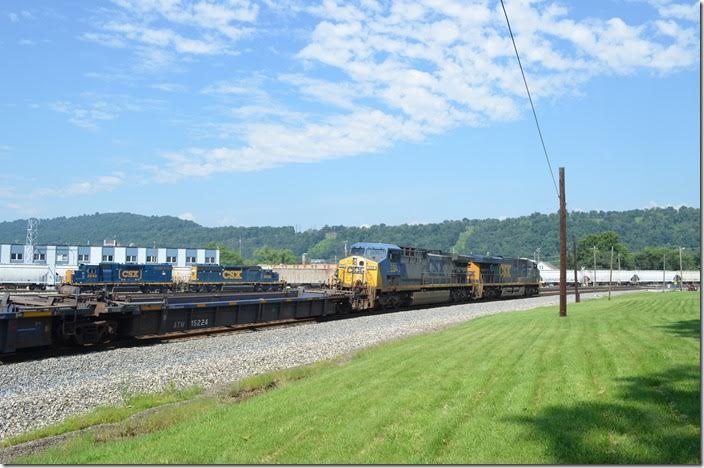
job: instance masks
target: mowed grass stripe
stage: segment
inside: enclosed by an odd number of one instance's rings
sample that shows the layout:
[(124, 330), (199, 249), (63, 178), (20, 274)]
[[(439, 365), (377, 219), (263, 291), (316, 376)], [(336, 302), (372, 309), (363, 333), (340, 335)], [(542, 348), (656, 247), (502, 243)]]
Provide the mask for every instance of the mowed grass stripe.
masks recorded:
[(192, 416), (146, 434), (98, 443), (90, 434), (22, 462), (45, 463), (486, 463), (700, 463), (699, 294), (674, 292), (665, 294), (645, 293), (570, 305), (567, 318), (559, 318), (555, 307), (483, 317), (435, 333), (399, 340), (363, 351), (347, 361), (320, 367), (307, 377), (235, 404), (224, 401), (195, 411)]

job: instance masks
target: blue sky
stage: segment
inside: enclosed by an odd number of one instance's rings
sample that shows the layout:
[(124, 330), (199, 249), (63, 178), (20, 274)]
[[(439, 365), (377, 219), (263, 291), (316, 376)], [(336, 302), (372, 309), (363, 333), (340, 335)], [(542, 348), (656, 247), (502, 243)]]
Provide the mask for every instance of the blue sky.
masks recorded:
[[(447, 0), (383, 1), (114, 0), (4, 1), (0, 5), (0, 56), (3, 66), (0, 102), (0, 220), (120, 211), (179, 216), (206, 225), (295, 225), (302, 229), (330, 224), (421, 223), (464, 218), (508, 217), (556, 211), (558, 203), (538, 138), (499, 2)], [(699, 3), (664, 0), (531, 1), (505, 0), (554, 170), (566, 166), (568, 210), (619, 210), (660, 206), (699, 206)]]

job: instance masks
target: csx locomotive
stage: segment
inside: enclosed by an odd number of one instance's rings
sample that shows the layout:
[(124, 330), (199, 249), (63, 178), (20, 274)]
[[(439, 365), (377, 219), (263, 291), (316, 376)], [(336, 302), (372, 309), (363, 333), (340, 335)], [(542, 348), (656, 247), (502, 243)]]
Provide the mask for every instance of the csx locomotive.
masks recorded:
[(279, 281), (278, 273), (256, 266), (228, 265), (192, 265), (189, 281), (185, 284), (174, 281), (172, 264), (125, 264), (104, 262), (97, 265), (80, 264), (76, 271), (68, 271), (63, 284), (79, 287), (81, 291), (103, 290), (118, 291), (162, 292), (184, 290), (196, 292), (217, 291), (267, 291), (282, 290), (283, 282)]
[(336, 288), (350, 292), (352, 310), (377, 309), (391, 309), (405, 306), (449, 302), (458, 302), (475, 299), (506, 297), (531, 296), (538, 294), (540, 278), (536, 263), (530, 259), (516, 258), (507, 259), (496, 256), (470, 255), (455, 255), (436, 250), (397, 246), (393, 244), (361, 242), (351, 245), (351, 255), (339, 261), (335, 277)]

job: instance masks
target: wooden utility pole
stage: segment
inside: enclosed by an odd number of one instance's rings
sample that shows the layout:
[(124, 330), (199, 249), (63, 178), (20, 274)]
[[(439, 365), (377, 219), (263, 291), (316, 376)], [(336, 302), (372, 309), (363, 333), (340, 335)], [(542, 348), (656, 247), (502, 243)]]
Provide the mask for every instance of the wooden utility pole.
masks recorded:
[(612, 277), (613, 269), (613, 255), (614, 249), (612, 245), (611, 249), (610, 266), (609, 284), (608, 291), (608, 300), (612, 299), (611, 298)]
[(566, 233), (567, 229), (566, 222), (566, 207), (565, 190), (564, 167), (559, 167), (559, 174), (560, 210), (560, 297), (559, 314), (562, 318), (567, 315), (567, 295), (566, 284), (567, 252), (567, 246)]
[(579, 289), (578, 277), (577, 273), (578, 269), (577, 256), (577, 252), (576, 237), (573, 233), (573, 245), (574, 267), (574, 278), (575, 298), (575, 302), (578, 303), (580, 302)]
[(593, 251), (593, 257), (594, 261), (593, 265), (594, 265), (592, 282), (592, 286), (595, 287), (596, 285), (596, 253), (597, 247), (595, 246), (592, 247)]
[(665, 277), (666, 273), (665, 274), (666, 262), (665, 252), (663, 255), (663, 292), (665, 292), (666, 281)]
[(683, 289), (683, 276), (682, 257), (682, 250), (685, 248), (683, 247), (679, 247), (679, 253), (680, 273), (680, 291), (684, 290)]

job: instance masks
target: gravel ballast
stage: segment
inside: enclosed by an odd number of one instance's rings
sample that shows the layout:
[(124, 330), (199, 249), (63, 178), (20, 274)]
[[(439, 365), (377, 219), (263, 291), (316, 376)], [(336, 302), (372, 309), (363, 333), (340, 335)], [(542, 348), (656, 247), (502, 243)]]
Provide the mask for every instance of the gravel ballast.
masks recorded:
[[(258, 332), (225, 334), (195, 339), (178, 340), (146, 346), (126, 348), (2, 365), (0, 371), (0, 439), (59, 422), (70, 416), (87, 412), (100, 405), (123, 403), (125, 395), (160, 391), (171, 385), (181, 388), (193, 385), (207, 387), (229, 383), (248, 376), (310, 363), (348, 353), (385, 341), (426, 332), (482, 316), (558, 304), (558, 296), (541, 297), (456, 305), (360, 317), (328, 322), (306, 324), (294, 327), (266, 329)], [(604, 297), (607, 293), (585, 293), (583, 299)]]

